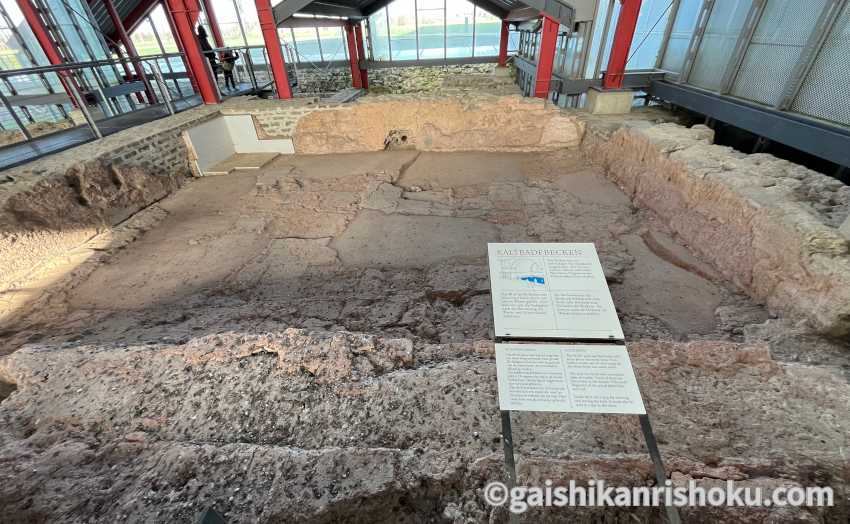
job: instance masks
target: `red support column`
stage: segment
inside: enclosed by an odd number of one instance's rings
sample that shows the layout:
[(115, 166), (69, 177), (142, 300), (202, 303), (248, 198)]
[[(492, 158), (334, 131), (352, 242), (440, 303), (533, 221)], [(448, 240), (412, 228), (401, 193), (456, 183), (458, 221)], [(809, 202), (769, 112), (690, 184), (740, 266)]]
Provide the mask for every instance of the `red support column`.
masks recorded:
[[(138, 54), (132, 41), (126, 31), (121, 18), (114, 6), (112, 0), (103, 0), (103, 3), (112, 22), (119, 39), (123, 45), (127, 54), (130, 59), (138, 59)], [(155, 104), (156, 100), (152, 88), (145, 75), (141, 62), (134, 61), (133, 66), (137, 78), (142, 81), (145, 87), (146, 95), (150, 104)]]
[(616, 28), (608, 65), (603, 82), (603, 89), (618, 89), (622, 87), (626, 66), (642, 2), (641, 0), (620, 0), (622, 4)]
[(538, 63), (534, 96), (540, 98), (547, 99), (549, 95), (550, 86), (554, 63), (554, 59), (558, 32), (560, 25), (558, 21), (544, 15), (543, 22)]
[(217, 20), (211, 0), (202, 0), (207, 18), (209, 24), (213, 35), (213, 39), (216, 47), (220, 48), (225, 47), (224, 42)]
[(500, 46), (498, 58), (498, 67), (506, 67), (507, 65), (508, 39), (509, 41), (509, 22), (504, 20), (503, 19), (501, 27)]
[[(23, 15), (51, 65), (60, 65), (64, 62), (54, 42), (31, 0), (17, 0), (17, 3)], [(71, 85), (77, 85), (73, 83), (73, 79), (68, 71), (60, 71), (58, 74), (59, 79), (70, 99), (73, 107), (78, 107), (75, 98), (72, 94)]]
[(352, 80), (352, 86), (355, 88), (363, 88), (359, 64), (359, 55), (356, 42), (354, 26), (350, 21), (344, 25), (346, 35)]
[(198, 12), (197, 5), (188, 0), (166, 0), (168, 8), (172, 15), (192, 73), (198, 85), (198, 90), (205, 104), (216, 104), (220, 102), (220, 98), (214, 82), (208, 61), (202, 54), (197, 39), (193, 30), (193, 20), (197, 19)]
[(186, 57), (185, 47), (184, 47), (178, 31), (172, 14), (164, 0), (162, 2), (167, 21), (173, 38), (174, 38), (178, 51), (182, 56), (182, 60), (191, 86), (194, 91), (198, 91), (198, 85), (188, 61)]
[(362, 88), (367, 89), (369, 88), (368, 71), (365, 66), (366, 60), (366, 56), (361, 24), (357, 22), (354, 26), (356, 43), (358, 55), (360, 62), (360, 73)]
[(262, 31), (270, 65), (279, 99), (288, 99), (292, 98), (292, 94), (287, 75), (280, 41), (275, 20), (272, 11), (270, 0), (255, 0), (260, 26)]

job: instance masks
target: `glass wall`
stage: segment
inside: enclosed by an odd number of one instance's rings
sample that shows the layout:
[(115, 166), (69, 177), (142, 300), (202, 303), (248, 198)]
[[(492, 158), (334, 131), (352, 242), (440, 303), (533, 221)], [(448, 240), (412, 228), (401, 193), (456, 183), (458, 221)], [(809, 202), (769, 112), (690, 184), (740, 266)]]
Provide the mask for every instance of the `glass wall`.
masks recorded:
[(338, 26), (336, 27), (324, 27), (318, 28), (318, 38), (321, 43), (322, 53), (322, 61), (340, 61), (348, 59), (348, 53), (347, 44), (343, 28)]
[(468, 2), (446, 2), (446, 57), (450, 58), (471, 57), (473, 53), (475, 30), (475, 22), (476, 6)]
[(339, 26), (331, 27), (308, 27), (279, 29), (279, 35), (286, 52), (286, 57), (295, 56), (298, 63), (315, 63), (347, 60), (348, 56), (347, 42), (343, 28)]
[(702, 4), (702, 0), (682, 0), (679, 6), (671, 31), (665, 54), (661, 62), (661, 69), (675, 73), (679, 73), (683, 65), (690, 42), (695, 29), (700, 10)]
[(369, 17), (368, 21), (369, 31), (368, 37), (371, 50), (371, 55), (374, 60), (390, 60), (390, 44), (388, 20), (388, 13), (386, 9), (381, 9)]
[(134, 30), (130, 35), (132, 42), (136, 49), (137, 53), (141, 56), (161, 54), (163, 51), (158, 42), (151, 22), (149, 18), (145, 18)]
[(645, 0), (642, 4), (635, 30), (635, 34), (632, 41), (632, 48), (626, 68), (632, 70), (639, 69), (654, 69), (657, 61), (658, 55), (664, 36), (672, 4), (669, 0)]
[(753, 0), (717, 0), (714, 5), (705, 30), (688, 82), (703, 89), (714, 90), (719, 89), (729, 58), (733, 52), (739, 35), (742, 29)]
[[(473, 51), (475, 56), (494, 56), (498, 55), (501, 35), (501, 20), (497, 17), (483, 10), (475, 8), (474, 43), (474, 47)], [(518, 42), (518, 38), (514, 38), (514, 44), (513, 49), (515, 50)], [(509, 51), (511, 46), (509, 44)]]
[(415, 60), (417, 56), (417, 16), (415, 0), (396, 0), (387, 7), (387, 14), (389, 19), (390, 35), (390, 47), (393, 60)]
[[(476, 56), (498, 56), (502, 20), (466, 0), (396, 0), (368, 18), (369, 38), (372, 59), (397, 61), (423, 59), (464, 58)], [(517, 44), (517, 37), (512, 33), (513, 49)]]
[[(7, 70), (36, 66), (50, 65), (14, 0), (2, 0), (2, 17), (0, 17), (0, 69)], [(7, 96), (18, 94), (43, 94), (50, 91), (61, 92), (63, 89), (56, 74), (14, 76), (0, 84), (0, 90)], [(57, 121), (63, 119), (69, 106), (32, 106), (25, 109), (19, 107), (15, 109), (16, 114), (23, 122), (42, 121)], [(12, 117), (4, 108), (0, 107), (0, 129), (15, 129), (16, 125)]]
[(295, 50), (298, 57), (299, 61), (318, 62), (322, 62), (322, 55), (317, 27), (302, 27), (292, 29), (293, 38)]
[(418, 41), (419, 47), (419, 59), (445, 58), (446, 54), (445, 26), (446, 20), (445, 0), (417, 0), (418, 28), (419, 37)]

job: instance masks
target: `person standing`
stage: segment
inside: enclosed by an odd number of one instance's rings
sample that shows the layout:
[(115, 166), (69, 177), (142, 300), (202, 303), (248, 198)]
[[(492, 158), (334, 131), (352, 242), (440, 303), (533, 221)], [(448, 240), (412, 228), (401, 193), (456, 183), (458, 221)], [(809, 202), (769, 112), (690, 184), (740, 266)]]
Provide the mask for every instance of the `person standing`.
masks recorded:
[(217, 84), (218, 80), (218, 65), (216, 55), (208, 40), (207, 34), (203, 26), (199, 25), (197, 29), (197, 37), (201, 50), (202, 54), (206, 57), (209, 62), (212, 73)]
[(236, 86), (233, 73), (235, 67), (235, 63), (239, 58), (238, 53), (228, 50), (223, 53), (221, 66), (223, 71), (225, 82), (225, 89), (230, 89), (235, 90)]

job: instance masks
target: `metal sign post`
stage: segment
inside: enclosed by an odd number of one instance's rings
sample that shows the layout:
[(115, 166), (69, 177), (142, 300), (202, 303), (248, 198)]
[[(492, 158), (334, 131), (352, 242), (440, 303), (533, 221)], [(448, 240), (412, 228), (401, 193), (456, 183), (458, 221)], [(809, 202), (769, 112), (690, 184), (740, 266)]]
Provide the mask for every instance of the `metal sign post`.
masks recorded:
[[(514, 450), (514, 441), (512, 433), (511, 416), (511, 411), (500, 410), (501, 417), (506, 480), (505, 484), (510, 491), (516, 486), (518, 480), (516, 469)], [(648, 415), (639, 415), (639, 420), (646, 445), (653, 463), (655, 476), (658, 486), (665, 486), (667, 479), (666, 473)], [(669, 524), (682, 524), (677, 508), (672, 506), (664, 506)], [(518, 522), (518, 516), (511, 511), (510, 516), (512, 523)]]
[[(510, 492), (516, 486), (517, 478), (515, 460), (513, 446), (513, 441), (511, 421), (511, 411), (507, 410), (500, 411), (501, 417), (503, 446), (505, 459), (506, 477), (506, 486)], [(511, 523), (518, 523), (518, 516), (512, 512), (509, 511)]]
[[(593, 244), (490, 244), (488, 248), (496, 340), (496, 360), (506, 480), (505, 486), (511, 491), (518, 483), (510, 411), (578, 412), (602, 414), (638, 414), (642, 433), (654, 468), (654, 475), (659, 489), (666, 486), (667, 476), (653, 430), (640, 393), (613, 303)], [(681, 524), (678, 510), (672, 506), (665, 506), (669, 524)], [(599, 387), (592, 378), (601, 373), (614, 379)], [(511, 523), (518, 522), (518, 515), (510, 511)]]

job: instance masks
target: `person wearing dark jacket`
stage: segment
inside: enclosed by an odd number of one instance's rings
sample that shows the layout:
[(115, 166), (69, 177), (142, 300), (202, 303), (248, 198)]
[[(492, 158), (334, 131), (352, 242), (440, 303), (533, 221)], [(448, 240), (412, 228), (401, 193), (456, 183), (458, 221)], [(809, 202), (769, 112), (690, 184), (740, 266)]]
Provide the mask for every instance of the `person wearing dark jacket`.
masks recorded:
[(208, 40), (206, 31), (205, 31), (204, 27), (199, 25), (197, 29), (197, 38), (203, 55), (208, 59), (215, 80), (217, 83), (218, 67), (216, 55)]

